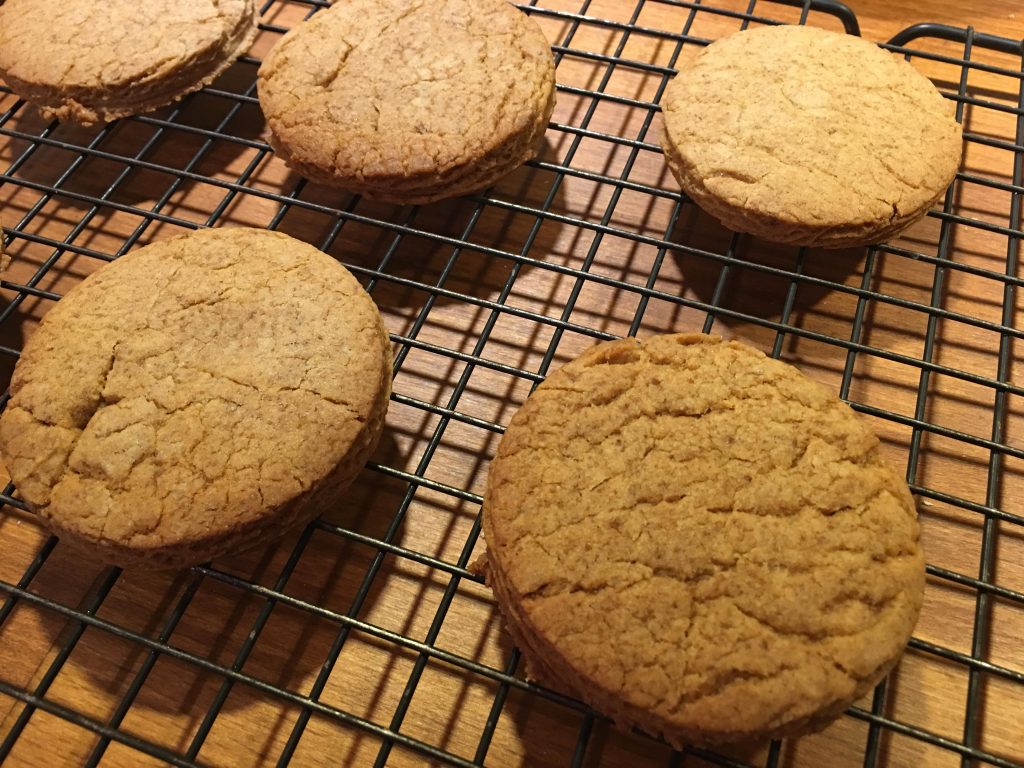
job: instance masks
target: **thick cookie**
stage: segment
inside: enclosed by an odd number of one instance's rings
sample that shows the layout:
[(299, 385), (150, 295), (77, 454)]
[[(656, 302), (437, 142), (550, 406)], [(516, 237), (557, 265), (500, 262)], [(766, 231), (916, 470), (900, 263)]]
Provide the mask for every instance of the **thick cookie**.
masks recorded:
[(926, 213), (941, 196), (955, 175), (962, 154), (962, 131), (954, 116), (954, 106), (906, 61), (861, 38), (802, 26), (780, 26), (738, 32), (711, 44), (679, 71), (663, 97), (664, 132), (662, 140), (666, 161), (685, 192), (701, 207), (730, 228), (777, 242), (831, 248), (885, 241)]
[(876, 437), (851, 409), (793, 368), (745, 346), (702, 335), (671, 335), (600, 344), (547, 378), (512, 419), (491, 466), (482, 515), (487, 547), (485, 572), (531, 676), (579, 697), (623, 726), (636, 726), (678, 745), (788, 736), (821, 727), (869, 690), (894, 665), (910, 635), (923, 600), (924, 568), (915, 509), (906, 485), (879, 457)]
[(335, 4), (286, 34), (260, 67), (258, 85), (260, 103), (273, 134), (270, 142), (291, 167), (310, 179), (381, 200), (399, 203), (423, 203), (484, 189), (532, 157), (538, 149), (554, 105), (554, 67), (549, 45), (535, 22), (503, 0), (353, 0)]
[(88, 548), (93, 557), (123, 565), (178, 567), (198, 563), (275, 536), (337, 502), (377, 442), (389, 399), (391, 354), (388, 338), (375, 305), (347, 269), (317, 249), (281, 234), (253, 229), (217, 229), (161, 241), (125, 255), (87, 278), (50, 310), (25, 347), (12, 379), (10, 400), (0, 420), (0, 451), (22, 498), (62, 540)]
[(212, 81), (250, 46), (256, 32), (255, 0), (60, 0), (9, 0), (0, 7), (0, 75), (17, 94), (37, 105), (46, 119), (72, 120), (87, 125), (148, 111), (172, 102)]

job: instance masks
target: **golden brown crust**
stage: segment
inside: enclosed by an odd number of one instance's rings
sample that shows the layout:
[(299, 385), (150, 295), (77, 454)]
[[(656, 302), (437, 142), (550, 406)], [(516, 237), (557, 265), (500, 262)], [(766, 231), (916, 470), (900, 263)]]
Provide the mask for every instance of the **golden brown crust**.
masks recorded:
[(378, 439), (390, 392), (390, 347), (376, 307), (347, 269), (316, 249), (282, 234), (250, 229), (217, 229), (163, 241), (135, 251), (102, 268), (69, 292), (48, 314), (27, 343), (12, 380), (10, 401), (0, 420), (0, 451), (24, 501), (60, 536), (108, 561), (126, 565), (178, 567), (208, 560), (313, 517), (355, 477)]
[(260, 67), (258, 85), (260, 102), (272, 132), (272, 145), (291, 167), (313, 180), (391, 202), (422, 203), (483, 189), (536, 154), (554, 105), (554, 67), (548, 43), (535, 22), (503, 0), (356, 0), (336, 4), (286, 34)]
[(36, 104), (46, 119), (72, 120), (87, 125), (142, 113), (175, 101), (211, 82), (251, 45), (257, 31), (255, 0), (103, 0), (63, 0), (57, 4), (46, 0), (7, 0), (0, 9), (0, 74), (17, 94)]
[(924, 567), (914, 506), (906, 485), (879, 457), (876, 437), (844, 403), (794, 369), (738, 343), (692, 334), (603, 343), (548, 377), (513, 418), (491, 466), (484, 504), (488, 580), (532, 676), (574, 694), (625, 726), (636, 726), (678, 745), (791, 736), (823, 725), (866, 692), (893, 666), (911, 634), (923, 597)]
[(777, 242), (828, 247), (842, 247), (883, 241), (901, 231), (931, 208), (954, 178), (962, 152), (962, 132), (952, 107), (926, 78), (904, 60), (860, 38), (803, 26), (780, 26), (738, 32), (709, 45), (670, 82), (662, 102), (665, 128), (662, 139), (667, 163), (685, 192), (700, 206), (731, 228)]

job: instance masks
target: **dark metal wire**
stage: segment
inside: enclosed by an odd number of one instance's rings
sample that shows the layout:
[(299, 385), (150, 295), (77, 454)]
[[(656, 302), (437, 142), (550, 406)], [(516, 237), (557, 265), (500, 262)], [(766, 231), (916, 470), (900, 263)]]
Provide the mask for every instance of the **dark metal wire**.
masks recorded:
[[(979, 763), (1018, 768), (1024, 764), (981, 749), (977, 721), (988, 676), (1024, 686), (1024, 674), (986, 659), (993, 597), (1024, 606), (1024, 593), (995, 583), (994, 556), (1000, 523), (1024, 527), (1024, 517), (1000, 508), (1003, 457), (1024, 458), (1024, 449), (1006, 442), (1005, 427), (1009, 395), (1024, 396), (1024, 389), (1009, 378), (1012, 344), (1024, 338), (1013, 317), (1021, 236), (1020, 204), (1024, 190), (1024, 70), (1010, 71), (972, 58), (976, 46), (1024, 57), (1020, 42), (940, 25), (916, 25), (884, 46), (898, 53), (957, 66), (960, 86), (950, 96), (960, 117), (965, 107), (1016, 116), (1018, 129), (1013, 140), (967, 132), (964, 140), (1015, 152), (1012, 182), (961, 172), (954, 184), (988, 187), (1009, 193), (1014, 201), (1006, 224), (980, 221), (953, 210), (951, 190), (939, 212), (940, 243), (935, 255), (884, 245), (868, 250), (859, 287), (806, 274), (802, 249), (788, 268), (752, 263), (739, 257), (740, 234), (721, 252), (681, 246), (669, 238), (689, 200), (677, 192), (630, 180), (630, 171), (641, 154), (661, 152), (647, 137), (662, 92), (683, 46), (709, 42), (690, 33), (698, 14), (711, 13), (746, 24), (773, 23), (771, 0), (751, 0), (743, 13), (683, 0), (637, 0), (629, 23), (593, 17), (588, 0), (575, 13), (524, 4), (524, 11), (568, 23), (566, 37), (553, 47), (557, 62), (567, 57), (605, 67), (597, 87), (559, 86), (560, 92), (590, 101), (579, 122), (550, 126), (572, 139), (562, 159), (530, 162), (534, 170), (552, 176), (552, 190), (543, 203), (534, 206), (484, 193), (473, 197), (474, 209), (459, 236), (439, 235), (416, 225), (418, 208), (410, 208), (392, 221), (364, 213), (357, 196), (339, 208), (303, 199), (304, 180), (283, 194), (255, 188), (249, 182), (271, 151), (265, 142), (233, 135), (232, 124), (241, 109), (257, 104), (253, 85), (240, 94), (208, 87), (205, 96), (226, 101), (227, 113), (214, 129), (187, 125), (179, 119), (189, 100), (165, 115), (131, 118), (154, 132), (131, 157), (116, 151), (115, 126), (107, 126), (83, 146), (62, 139), (54, 122), (34, 133), (18, 128), (12, 118), (29, 108), (18, 98), (0, 115), (0, 136), (26, 145), (0, 177), (0, 182), (35, 192), (39, 198), (5, 236), (52, 250), (26, 284), (2, 283), (17, 295), (0, 313), (1, 325), (31, 296), (53, 302), (60, 296), (38, 286), (67, 254), (107, 261), (131, 249), (155, 222), (186, 228), (217, 224), (238, 196), (260, 197), (279, 206), (269, 228), (277, 228), (289, 211), (298, 209), (327, 217), (333, 223), (321, 246), (326, 250), (350, 223), (389, 233), (391, 241), (377, 266), (348, 265), (373, 292), (383, 283), (421, 292), (427, 298), (407, 333), (391, 337), (400, 346), (394, 369), (398, 373), (413, 350), (461, 364), (457, 385), (444, 403), (429, 403), (397, 392), (392, 400), (438, 418), (417, 467), (411, 472), (373, 463), (368, 469), (406, 485), (387, 532), (378, 538), (318, 520), (304, 530), (270, 588), (206, 566), (194, 569), (152, 638), (99, 618), (97, 613), (119, 577), (116, 569), (105, 570), (81, 606), (65, 606), (31, 590), (57, 543), (51, 536), (16, 583), (1, 582), (0, 628), (20, 602), (65, 618), (70, 631), (32, 691), (0, 682), (0, 693), (21, 703), (21, 710), (0, 746), (2, 763), (38, 709), (98, 735), (86, 765), (98, 765), (112, 741), (174, 765), (194, 766), (231, 690), (237, 684), (300, 709), (278, 764), (289, 764), (311, 716), (324, 717), (380, 739), (376, 765), (384, 765), (394, 745), (447, 765), (483, 765), (510, 692), (543, 698), (580, 718), (571, 765), (586, 764), (593, 732), (604, 720), (578, 702), (517, 677), (520, 657), (516, 650), (499, 670), (434, 645), (463, 581), (480, 582), (467, 566), (480, 530), (477, 518), (453, 563), (400, 545), (394, 538), (414, 497), (422, 488), (480, 507), (480, 496), (427, 477), (429, 465), (451, 423), (500, 434), (503, 427), (459, 409), (473, 371), (485, 369), (535, 384), (544, 378), (565, 332), (601, 339), (610, 335), (572, 317), (585, 286), (598, 285), (629, 293), (638, 301), (629, 332), (638, 331), (652, 299), (704, 312), (706, 332), (720, 317), (752, 323), (775, 331), (774, 356), (779, 356), (789, 335), (824, 343), (846, 351), (839, 395), (849, 401), (858, 361), (866, 354), (918, 370), (919, 396), (912, 416), (853, 401), (855, 409), (912, 428), (908, 475), (911, 481), (930, 434), (989, 452), (988, 484), (983, 504), (911, 483), (914, 493), (983, 517), (982, 551), (976, 576), (929, 565), (929, 577), (973, 590), (976, 607), (970, 654), (914, 638), (910, 651), (959, 665), (969, 678), (962, 740), (958, 742), (886, 716), (886, 684), (876, 689), (869, 712), (855, 707), (849, 713), (867, 723), (864, 766), (880, 764), (886, 734), (898, 733), (959, 755), (964, 765)], [(494, 683), (495, 693), (473, 756), (460, 755), (401, 733), (402, 724), (428, 666), (445, 665)], [(185, 752), (177, 753), (120, 728), (157, 661), (164, 656), (216, 676), (222, 683)], [(321, 702), (319, 698), (350, 634), (366, 635), (416, 655), (397, 708), (387, 727)], [(48, 699), (47, 694), (84, 632), (107, 633), (147, 652), (113, 713), (104, 723)], [(293, 691), (246, 674), (243, 669), (276, 607), (283, 605), (338, 625), (334, 641), (309, 692)], [(209, 579), (263, 603), (230, 667), (177, 648), (173, 633), (203, 583)], [(448, 579), (426, 636), (420, 641), (358, 618), (378, 574), (390, 557), (421, 564)], [(288, 595), (289, 580), (316, 531), (368, 549), (372, 561), (348, 609), (338, 612)], [(929, 380), (937, 374), (983, 386), (994, 394), (993, 422), (987, 434), (968, 434), (928, 421), (926, 403)], [(989, 376), (932, 361), (939, 323), (956, 323), (999, 335), (998, 369)], [(536, 371), (488, 359), (484, 350), (497, 321), (505, 315), (550, 328), (553, 336)], [(924, 352), (918, 359), (864, 343), (868, 309), (877, 303), (908, 310), (927, 320)], [(791, 316), (802, 288), (817, 288), (847, 294), (857, 301), (849, 333), (841, 339), (795, 326)], [(770, 321), (724, 307), (725, 288), (739, 268), (788, 282), (779, 321)], [(472, 351), (453, 350), (419, 338), (441, 298), (479, 307), (487, 318)], [(508, 304), (520, 270), (530, 267), (566, 277), (573, 284), (563, 310), (555, 318)], [(942, 307), (943, 284), (955, 272), (1003, 286), (1003, 308), (998, 323)], [(658, 289), (659, 269), (670, 251), (680, 258), (716, 263), (720, 272), (710, 300), (692, 299)], [(643, 284), (591, 272), (603, 238), (620, 237), (653, 247), (655, 255)], [(927, 304), (872, 289), (881, 258), (913, 259), (934, 269), (933, 291)], [(1008, 240), (1005, 272), (955, 262), (949, 259), (949, 234), (954, 226), (1001, 235)], [(483, 299), (446, 286), (460, 258), (472, 254), (506, 263), (509, 274), (496, 299)], [(551, 264), (532, 250), (541, 226), (550, 222), (593, 233), (593, 243), (579, 267)], [(667, 228), (658, 238), (614, 225), (615, 206), (626, 191), (666, 200), (672, 207)], [(450, 248), (450, 257), (434, 284), (392, 274), (392, 257), (410, 236)], [(601, 218), (587, 221), (552, 210), (555, 192), (567, 178), (583, 179), (606, 188), (611, 194)], [(520, 250), (511, 252), (473, 242), (477, 225), (488, 208), (528, 217), (534, 222)], [(75, 242), (99, 213), (114, 211), (135, 216), (139, 221), (114, 254), (101, 252)], [(176, 192), (190, 182), (222, 190), (202, 224), (163, 211)], [(66, 237), (58, 241), (32, 232), (30, 225), (57, 199), (74, 200), (86, 207)], [(575, 154), (584, 139), (626, 149), (627, 161), (617, 176), (572, 166)], [(967, 93), (967, 76), (975, 70), (1020, 80), (1022, 93), (1015, 107)], [(591, 118), (601, 103), (625, 104), (644, 116), (636, 136), (618, 136), (590, 128)], [(212, 178), (201, 173), (201, 161), (217, 146), (244, 148), (252, 157), (236, 180)], [(148, 209), (118, 201), (117, 194), (126, 178), (145, 171), (165, 180), (166, 189)], [(651, 102), (606, 92), (613, 72), (620, 69), (659, 76), (661, 84)], [(101, 195), (74, 191), (67, 184), (89, 159), (114, 163), (121, 169)], [(68, 152), (69, 166), (52, 184), (28, 179), (18, 172), (41, 151)], [(174, 135), (193, 138), (200, 146), (182, 168), (149, 159), (159, 141)], [(630, 36), (649, 37), (675, 44), (666, 66), (625, 57)], [(639, 23), (645, 3), (671, 5), (689, 12), (680, 31), (652, 29)], [(800, 8), (802, 24), (812, 12), (830, 13), (856, 34), (856, 19), (847, 7), (824, 0), (773, 0)], [(590, 26), (621, 34), (612, 54), (585, 50), (574, 44), (579, 30)], [(907, 47), (918, 40), (936, 37), (965, 43), (962, 58)], [(687, 754), (723, 767), (749, 764), (705, 750), (674, 751), (668, 765), (683, 765)], [(0, 495), (0, 508), (25, 509), (9, 485)], [(765, 765), (779, 765), (782, 745), (772, 743)], [(292, 0), (308, 6), (310, 14), (330, 5), (326, 0)], [(16, 358), (19, 350), (0, 346), (0, 355)], [(240, 66), (256, 68), (258, 60), (243, 56)], [(262, 25), (271, 34), (284, 28)], [(265, 0), (264, 13), (277, 1)]]
[[(985, 683), (984, 669), (973, 665), (969, 667), (963, 738), (965, 746), (976, 747), (980, 737), (980, 712)], [(985, 660), (992, 617), (992, 594), (980, 590), (977, 594), (971, 650), (972, 659)], [(986, 516), (983, 526), (978, 580), (984, 583), (994, 580), (995, 556), (1000, 521), (992, 515)], [(1004, 456), (1000, 451), (990, 451), (986, 491), (986, 505), (998, 506), (1000, 502)], [(1002, 440), (1007, 417), (1008, 399), (1005, 393), (997, 392), (995, 396), (991, 433), (993, 440)], [(1001, 335), (998, 354), (997, 379), (1009, 380), (1011, 365), (1011, 340), (1005, 335)], [(1010, 238), (1008, 242), (1006, 265), (1007, 274), (1017, 274), (1020, 239)], [(1007, 284), (1004, 288), (1002, 315), (1004, 320), (1012, 320), (1015, 303), (1015, 286)], [(1010, 208), (1010, 228), (1019, 228), (1021, 224), (1021, 195), (1014, 191)], [(1024, 155), (1019, 151), (1014, 154), (1013, 171), (1013, 184), (1018, 186), (1024, 183)], [(1015, 140), (1018, 145), (1024, 145), (1024, 118), (1018, 117)], [(1024, 78), (1018, 90), (1018, 104), (1024, 115)], [(962, 768), (968, 768), (971, 761), (970, 755), (964, 754), (961, 759)], [(1016, 49), (1024, 55), (1024, 42)], [(1020, 69), (1024, 74), (1024, 58)]]

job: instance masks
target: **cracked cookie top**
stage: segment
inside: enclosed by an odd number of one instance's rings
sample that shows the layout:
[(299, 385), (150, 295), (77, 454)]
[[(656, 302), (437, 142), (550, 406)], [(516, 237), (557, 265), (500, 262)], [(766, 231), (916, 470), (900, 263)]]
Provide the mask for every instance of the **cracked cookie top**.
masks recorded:
[(0, 451), (23, 500), (63, 537), (138, 558), (192, 548), (200, 557), (232, 533), (249, 530), (310, 493), (340, 470), (357, 472), (380, 427), (390, 383), (390, 347), (376, 307), (352, 275), (335, 260), (311, 246), (279, 233), (241, 228), (202, 231), (156, 243), (129, 253), (94, 273), (57, 302), (28, 341), (13, 376), (10, 400), (0, 420)]
[(962, 132), (954, 116), (954, 105), (906, 61), (859, 37), (800, 26), (778, 26), (742, 31), (714, 42), (681, 67), (662, 98), (665, 157), (687, 194), (730, 227), (782, 242), (832, 246), (876, 241), (891, 235), (928, 210), (954, 178), (962, 153)]
[(353, 0), (333, 5), (283, 36), (259, 71), (259, 97), (276, 146), (293, 167), (312, 178), (383, 198), (413, 184), (418, 195), (430, 197), (437, 187), (457, 182), (479, 164), (485, 171), (514, 159), (517, 165), (530, 156), (546, 125), (554, 100), (554, 69), (549, 45), (535, 22), (503, 0)]
[(922, 600), (924, 569), (915, 509), (906, 485), (879, 457), (877, 437), (850, 408), (794, 368), (737, 343), (700, 335), (672, 335), (600, 344), (546, 379), (514, 416), (491, 465), (483, 512), (489, 580), (531, 670), (545, 682), (568, 690), (619, 721), (659, 734), (673, 743), (710, 742), (784, 734), (835, 715), (874, 684), (895, 661), (911, 634)]
[(152, 109), (170, 102), (209, 81), (246, 49), (256, 33), (254, 0), (60, 0), (9, 0), (0, 7), (0, 74), (18, 94), (39, 105), (47, 118), (73, 119), (86, 125)]

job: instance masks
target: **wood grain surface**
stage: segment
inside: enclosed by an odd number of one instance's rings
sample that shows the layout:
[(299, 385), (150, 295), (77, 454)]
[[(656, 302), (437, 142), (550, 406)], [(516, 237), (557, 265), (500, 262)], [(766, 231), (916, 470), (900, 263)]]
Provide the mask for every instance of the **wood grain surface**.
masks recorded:
[[(484, 545), (476, 536), (480, 496), (500, 430), (544, 373), (605, 336), (705, 329), (775, 352), (841, 393), (870, 418), (893, 465), (904, 468), (918, 495), (927, 558), (933, 569), (914, 643), (882, 690), (821, 733), (794, 741), (724, 750), (738, 765), (959, 767), (965, 743), (988, 757), (972, 764), (1024, 765), (1024, 372), (1022, 274), (1007, 261), (1019, 238), (1021, 135), (1021, 56), (976, 48), (964, 69), (965, 45), (924, 37), (909, 44), (912, 63), (950, 94), (962, 91), (968, 141), (961, 178), (950, 191), (950, 214), (929, 216), (882, 250), (801, 251), (734, 236), (681, 199), (659, 151), (660, 117), (652, 107), (673, 68), (700, 49), (699, 43), (738, 29), (748, 2), (538, 0), (534, 16), (555, 47), (560, 96), (541, 157), (481, 195), (412, 209), (376, 204), (303, 182), (270, 153), (253, 86), (258, 59), (310, 9), (300, 2), (272, 1), (251, 56), (183, 105), (94, 130), (46, 123), (12, 94), (0, 92), (0, 204), (12, 262), (0, 292), (0, 376), (6, 388), (16, 352), (55, 299), (108, 259), (141, 244), (207, 224), (271, 226), (321, 246), (355, 270), (381, 308), (397, 353), (395, 393), (381, 447), (333, 515), (277, 543), (180, 574), (119, 573), (51, 541), (32, 515), (8, 503), (0, 511), (0, 760), (12, 766), (191, 764), (226, 766), (272, 765), (290, 755), (292, 765), (446, 765), (445, 755), (495, 766), (700, 766), (724, 763), (698, 751), (679, 754), (640, 734), (622, 734), (580, 706), (527, 685), (489, 592), (465, 571)], [(1017, 39), (1024, 37), (1024, 11), (1016, 1), (852, 0), (863, 36), (882, 41), (915, 22), (935, 21)], [(762, 0), (752, 6), (758, 18), (797, 23), (802, 10)], [(839, 30), (837, 18), (813, 9), (806, 22)], [(390, 742), (396, 731), (416, 744)]]

